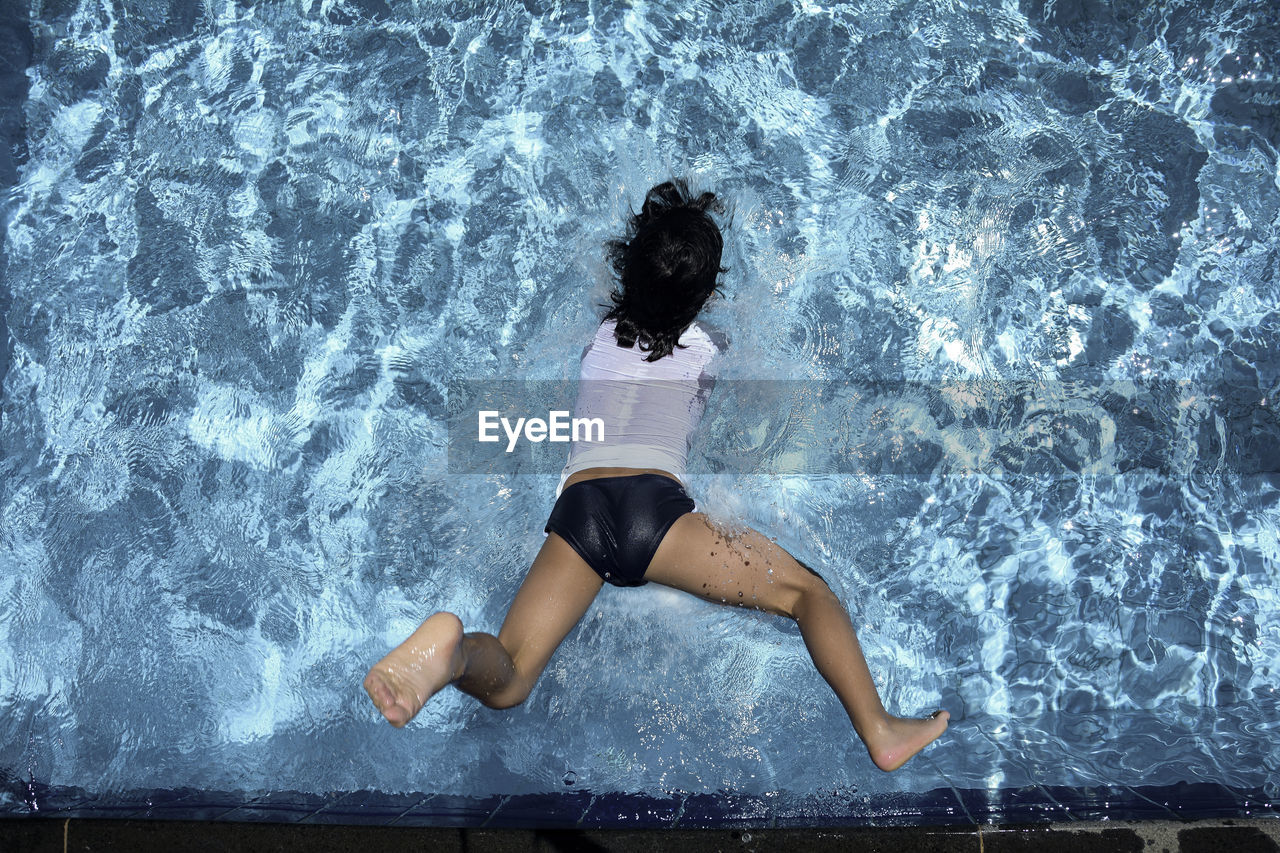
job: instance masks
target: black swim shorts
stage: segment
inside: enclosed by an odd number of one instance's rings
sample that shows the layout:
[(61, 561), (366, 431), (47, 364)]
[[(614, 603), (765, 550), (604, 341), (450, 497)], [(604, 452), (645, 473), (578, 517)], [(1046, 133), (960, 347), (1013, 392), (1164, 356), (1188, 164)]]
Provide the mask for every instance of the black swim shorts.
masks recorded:
[(564, 489), (554, 506), (544, 530), (564, 538), (603, 580), (617, 586), (639, 586), (648, 582), (642, 578), (668, 529), (682, 515), (694, 511), (695, 505), (678, 481), (662, 475), (642, 474), (620, 477), (607, 477), (581, 481)]

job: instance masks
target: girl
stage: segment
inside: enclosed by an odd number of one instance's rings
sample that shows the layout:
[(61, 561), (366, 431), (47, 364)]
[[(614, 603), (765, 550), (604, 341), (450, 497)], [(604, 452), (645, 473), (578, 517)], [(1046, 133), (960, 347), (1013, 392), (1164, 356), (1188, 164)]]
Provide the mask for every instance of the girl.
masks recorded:
[[(607, 427), (604, 443), (574, 442), (546, 528), (547, 536), (512, 604), (498, 635), (465, 632), (457, 615), (438, 611), (370, 670), (363, 684), (377, 708), (393, 726), (404, 726), (434, 693), (451, 684), (491, 708), (508, 708), (524, 702), (559, 644), (585, 613), (604, 583), (636, 587), (652, 581), (715, 601), (750, 607), (795, 619), (815, 666), (837, 695), (876, 766), (886, 771), (895, 770), (944, 731), (950, 715), (940, 710), (925, 720), (890, 716), (883, 707), (846, 610), (821, 577), (754, 529), (730, 537), (695, 509), (682, 484), (687, 455), (710, 385), (706, 367), (719, 348), (694, 319), (717, 286), (723, 241), (710, 213), (724, 210), (712, 192), (693, 197), (683, 181), (675, 180), (650, 189), (640, 213), (632, 217), (626, 239), (609, 243), (609, 259), (619, 280), (609, 312), (583, 356), (576, 416), (603, 416)], [(673, 399), (671, 389), (684, 387), (689, 393)]]

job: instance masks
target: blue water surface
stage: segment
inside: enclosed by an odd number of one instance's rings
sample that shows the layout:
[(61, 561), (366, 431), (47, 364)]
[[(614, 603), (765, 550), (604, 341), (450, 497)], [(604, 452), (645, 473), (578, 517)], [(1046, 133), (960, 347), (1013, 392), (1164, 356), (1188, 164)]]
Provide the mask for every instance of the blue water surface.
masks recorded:
[[(0, 28), (28, 94), (10, 120), (0, 471), (0, 778), (102, 793), (142, 788), (524, 794), (548, 791), (781, 793), (819, 813), (882, 792), (1212, 782), (1276, 794), (1280, 650), (1280, 447), (1270, 406), (1280, 384), (1277, 19), (1250, 2), (733, 2), (100, 2), (34, 4), (27, 23)], [(601, 249), (648, 187), (674, 173), (732, 202), (724, 296), (708, 315), (733, 341), (721, 369), (729, 379), (969, 381), (1066, 380), (1087, 388), (1072, 416), (985, 423), (1025, 450), (1017, 465), (971, 470), (945, 454), (903, 473), (713, 474), (714, 446), (694, 448), (693, 495), (708, 513), (764, 529), (825, 574), (849, 606), (889, 709), (909, 716), (949, 708), (950, 732), (897, 774), (877, 772), (789, 623), (660, 589), (604, 590), (523, 707), (494, 712), (449, 689), (402, 732), (383, 723), (359, 686), (366, 669), (434, 609), (457, 611), (470, 629), (495, 631), (540, 542), (557, 477), (457, 475), (446, 464), (445, 388), (450, 378), (572, 378), (610, 285)], [(1188, 381), (1215, 405), (1146, 409), (1111, 386), (1122, 381)], [(958, 414), (925, 399), (900, 406), (890, 427), (933, 436)], [(761, 450), (764, 463), (807, 453), (782, 438)]]

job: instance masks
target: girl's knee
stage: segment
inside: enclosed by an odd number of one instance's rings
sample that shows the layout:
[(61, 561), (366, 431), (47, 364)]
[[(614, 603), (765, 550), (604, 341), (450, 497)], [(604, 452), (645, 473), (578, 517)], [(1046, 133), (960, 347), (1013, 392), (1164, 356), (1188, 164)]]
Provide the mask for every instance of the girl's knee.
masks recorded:
[(531, 686), (517, 680), (510, 685), (504, 690), (479, 699), (485, 706), (496, 710), (503, 710), (515, 707), (526, 701), (531, 691)]
[(797, 589), (788, 615), (794, 619), (799, 619), (807, 611), (816, 606), (829, 605), (833, 603), (841, 606), (838, 598), (822, 577), (804, 565), (799, 564), (806, 569), (807, 573), (797, 578)]
[(829, 587), (824, 578), (814, 569), (800, 560), (796, 559), (797, 564), (810, 575), (818, 580), (825, 586)]

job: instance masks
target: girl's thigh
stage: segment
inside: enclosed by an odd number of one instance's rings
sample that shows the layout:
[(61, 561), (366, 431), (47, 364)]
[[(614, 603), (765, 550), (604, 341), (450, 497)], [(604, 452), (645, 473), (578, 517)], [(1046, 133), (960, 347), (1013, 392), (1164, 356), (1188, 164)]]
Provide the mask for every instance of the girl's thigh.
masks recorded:
[(604, 583), (568, 543), (557, 534), (551, 533), (547, 537), (515, 597), (497, 637), (507, 650), (521, 675), (536, 680), (559, 645), (586, 612)]
[(728, 531), (716, 525), (702, 513), (689, 513), (679, 518), (667, 532), (644, 575), (645, 579), (694, 594), (712, 601), (792, 616), (797, 601), (808, 592), (827, 589), (820, 577), (801, 564), (777, 544), (753, 529)]

